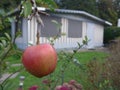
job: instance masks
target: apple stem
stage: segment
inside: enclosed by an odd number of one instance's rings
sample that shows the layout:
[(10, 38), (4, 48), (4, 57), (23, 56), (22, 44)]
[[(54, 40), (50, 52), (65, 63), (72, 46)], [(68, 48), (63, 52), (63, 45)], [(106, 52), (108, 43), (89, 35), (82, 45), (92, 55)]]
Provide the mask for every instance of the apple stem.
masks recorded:
[(37, 42), (36, 43), (37, 45), (40, 44), (39, 37), (40, 35), (37, 31)]
[[(33, 13), (34, 11), (35, 15), (38, 25), (37, 23), (37, 34), (36, 35), (37, 39), (36, 44), (38, 45), (40, 43), (39, 38), (40, 38), (39, 25), (41, 22), (38, 21), (40, 20), (38, 20), (40, 16), (39, 17), (37, 6), (35, 0), (31, 0), (31, 2), (34, 8)], [(40, 19), (41, 19), (41, 18), (40, 17)]]
[(37, 32), (36, 36), (37, 38), (36, 45), (40, 44), (40, 38), (39, 40), (40, 36), (40, 32), (39, 28), (40, 30), (40, 25), (38, 24), (37, 28)]
[(39, 41), (40, 35), (40, 31), (41, 27), (39, 26), (44, 25), (42, 20), (39, 14), (39, 12), (43, 12), (41, 11), (39, 11), (37, 7), (36, 1), (35, 0), (31, 0), (31, 2), (34, 8), (33, 13), (34, 11), (35, 15), (38, 25), (37, 26), (37, 33), (36, 38), (37, 36), (37, 42), (36, 43), (37, 45), (40, 44), (40, 39)]

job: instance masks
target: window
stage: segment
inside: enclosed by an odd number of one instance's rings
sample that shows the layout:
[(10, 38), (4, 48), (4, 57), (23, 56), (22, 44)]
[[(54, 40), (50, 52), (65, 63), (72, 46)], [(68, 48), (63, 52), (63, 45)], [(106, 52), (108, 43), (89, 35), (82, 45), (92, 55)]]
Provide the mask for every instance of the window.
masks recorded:
[(81, 21), (73, 20), (69, 19), (68, 22), (68, 37), (74, 38), (78, 38), (82, 37), (82, 22)]
[(60, 27), (59, 29), (58, 27), (54, 22), (53, 24), (52, 20), (58, 21), (56, 22), (61, 23), (61, 18), (57, 17), (49, 16), (41, 16), (42, 19), (44, 24), (44, 28), (42, 25), (41, 30), (41, 37), (52, 37), (56, 35), (60, 35), (60, 29), (59, 31)]

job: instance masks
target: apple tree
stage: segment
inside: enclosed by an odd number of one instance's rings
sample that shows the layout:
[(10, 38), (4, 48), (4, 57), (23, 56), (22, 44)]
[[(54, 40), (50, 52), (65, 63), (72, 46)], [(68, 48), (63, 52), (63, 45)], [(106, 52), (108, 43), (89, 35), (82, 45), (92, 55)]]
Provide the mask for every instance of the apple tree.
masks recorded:
[[(18, 51), (15, 44), (15, 40), (17, 36), (19, 36), (17, 32), (16, 31), (16, 36), (13, 40), (11, 37), (10, 33), (9, 33), (6, 31), (4, 30), (9, 29), (11, 28), (6, 26), (10, 26), (6, 24), (9, 24), (10, 17), (8, 16), (6, 17), (7, 14), (3, 11), (6, 11), (9, 9), (12, 10), (9, 8), (5, 10), (4, 10), (4, 6), (6, 6), (6, 4), (10, 5), (14, 3), (15, 2), (17, 2), (17, 5), (20, 1), (21, 2), (18, 6), (17, 8), (19, 9), (19, 12), (17, 16), (15, 16), (17, 22), (19, 22), (21, 16), (28, 17), (28, 15), (33, 15), (32, 12), (32, 7), (34, 7), (34, 11), (33, 9), (35, 15), (37, 16), (39, 20), (38, 21), (39, 24), (42, 24), (42, 21), (38, 13), (37, 6), (38, 5), (42, 6), (49, 7), (52, 9), (54, 8), (53, 6), (57, 7), (56, 6), (56, 4), (51, 0), (26, 0), (16, 1), (18, 0), (10, 1), (8, 0), (4, 1), (0, 1), (0, 2), (4, 4), (0, 4), (0, 5), (3, 9), (0, 9), (0, 35), (1, 33), (0, 38), (0, 77), (1, 79), (4, 72), (5, 74), (5, 70), (6, 70), (8, 66), (7, 65), (6, 58), (7, 58), (11, 55), (18, 54), (22, 53)], [(9, 77), (2, 81), (0, 81), (0, 90), (4, 90), (5, 85), (8, 79), (15, 73), (21, 71), (19, 70), (17, 71), (12, 73)], [(17, 6), (16, 3), (15, 5)]]

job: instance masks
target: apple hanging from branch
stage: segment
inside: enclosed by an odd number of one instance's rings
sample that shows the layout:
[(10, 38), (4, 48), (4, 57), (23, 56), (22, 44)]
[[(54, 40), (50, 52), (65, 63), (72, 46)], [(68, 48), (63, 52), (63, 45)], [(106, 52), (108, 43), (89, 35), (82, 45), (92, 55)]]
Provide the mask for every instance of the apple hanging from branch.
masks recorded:
[(55, 50), (52, 45), (48, 44), (38, 44), (40, 45), (30, 46), (24, 51), (22, 58), (22, 62), (27, 71), (33, 75), (40, 78), (41, 77), (45, 76), (51, 73), (55, 70), (57, 62), (57, 54)]
[[(42, 14), (42, 11), (39, 11), (36, 4), (35, 0), (31, 0), (32, 2), (32, 6), (35, 8), (33, 9), (34, 15), (32, 16), (35, 16), (37, 23), (37, 33), (36, 38), (37, 36), (37, 40), (36, 44), (38, 45), (33, 46), (29, 46), (24, 52), (22, 58), (22, 62), (27, 71), (33, 75), (37, 77), (42, 77), (47, 75), (51, 73), (55, 70), (57, 62), (57, 54), (55, 50), (52, 45), (48, 44), (40, 44), (40, 39), (39, 41), (40, 35), (40, 27), (38, 26), (44, 26), (43, 22), (39, 14), (41, 12)], [(43, 14), (45, 14), (44, 12)]]

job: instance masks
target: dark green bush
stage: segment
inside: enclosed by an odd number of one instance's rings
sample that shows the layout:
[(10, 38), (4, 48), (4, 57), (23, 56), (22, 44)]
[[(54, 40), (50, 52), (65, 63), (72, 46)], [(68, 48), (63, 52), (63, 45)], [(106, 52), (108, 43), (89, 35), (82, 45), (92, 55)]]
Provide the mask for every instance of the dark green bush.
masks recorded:
[(120, 37), (120, 27), (114, 27), (116, 26), (112, 27), (106, 27), (104, 30), (104, 44), (106, 44), (110, 42), (112, 40), (117, 39), (115, 38)]

